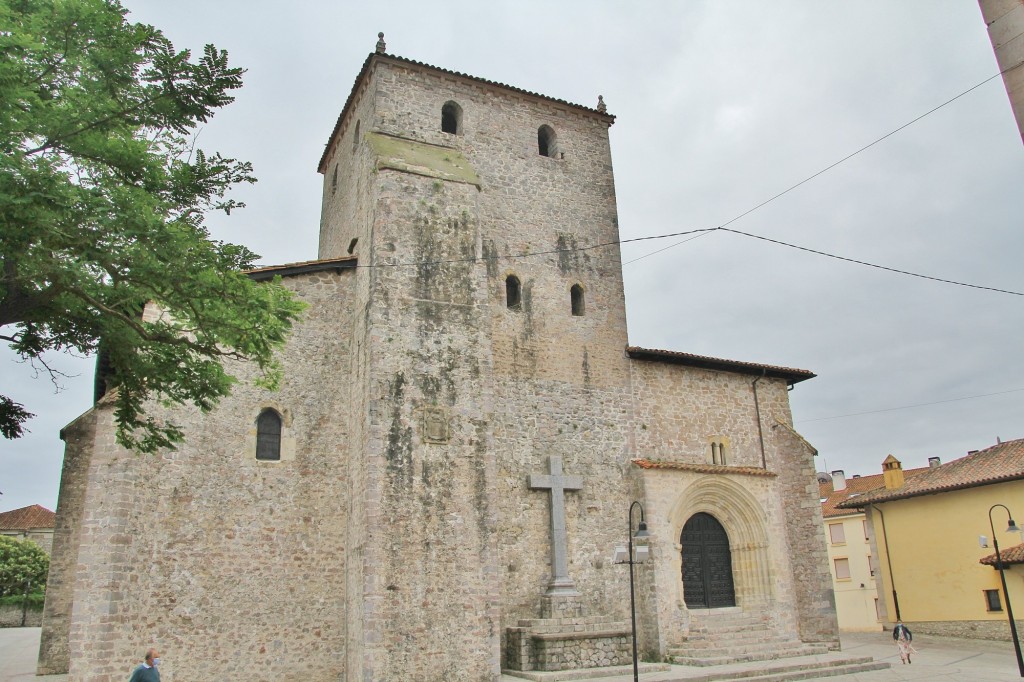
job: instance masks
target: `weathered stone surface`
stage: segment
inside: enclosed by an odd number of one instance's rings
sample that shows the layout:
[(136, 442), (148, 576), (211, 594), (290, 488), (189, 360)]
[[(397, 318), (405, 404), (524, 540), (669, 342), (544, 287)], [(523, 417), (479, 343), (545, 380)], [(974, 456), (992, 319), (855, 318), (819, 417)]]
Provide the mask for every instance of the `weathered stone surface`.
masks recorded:
[[(698, 511), (715, 515), (729, 535), (738, 611), (786, 639), (838, 640), (835, 619), (821, 593), (828, 585), (814, 475), (813, 452), (791, 429), (786, 380), (723, 371), (629, 359), (608, 126), (612, 119), (602, 113), (378, 54), (368, 64), (325, 155), (320, 258), (357, 257), (359, 268), (285, 278), (310, 308), (281, 355), (286, 380), (277, 394), (255, 388), (250, 367), (234, 366), (243, 381), (212, 415), (179, 409), (169, 416), (186, 427), (187, 443), (177, 451), (146, 459), (115, 447), (109, 406), (102, 402), (66, 430), (67, 452), (51, 582), (40, 668), (52, 673), (70, 664), (70, 682), (119, 679), (149, 644), (160, 645), (168, 674), (185, 681), (237, 676), (258, 680), (497, 680), (503, 664), (551, 669), (621, 664), (632, 643), (613, 626), (629, 621), (629, 567), (611, 563), (614, 547), (625, 543), (630, 502), (644, 502), (652, 560), (636, 567), (640, 650), (660, 660), (670, 647), (685, 646), (692, 619), (682, 595), (680, 533), (687, 519)], [(564, 547), (553, 553), (549, 492), (531, 489), (531, 476), (547, 472), (549, 458), (586, 484), (563, 497)], [(282, 461), (256, 461), (254, 420), (266, 406), (283, 415)], [(728, 463), (711, 473), (678, 469), (640, 469), (632, 459), (705, 465), (712, 461), (711, 441)], [(441, 109), (451, 100), (462, 110), (460, 134), (441, 132)], [(546, 595), (553, 575), (564, 574), (579, 595)], [(538, 127), (555, 131), (553, 158), (538, 154)], [(506, 306), (506, 278), (521, 282), (521, 303)], [(570, 291), (580, 287), (586, 304), (573, 311)], [(406, 143), (368, 145), (367, 134)]]

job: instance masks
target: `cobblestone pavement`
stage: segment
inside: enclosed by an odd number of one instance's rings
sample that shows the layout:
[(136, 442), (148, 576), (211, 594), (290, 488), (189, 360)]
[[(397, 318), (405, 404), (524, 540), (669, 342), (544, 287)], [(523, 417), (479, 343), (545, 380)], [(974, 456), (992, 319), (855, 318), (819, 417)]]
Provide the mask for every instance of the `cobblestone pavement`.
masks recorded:
[[(891, 669), (836, 677), (813, 678), (835, 682), (1008, 682), (1021, 680), (1011, 642), (972, 640), (916, 635), (914, 643), (918, 653), (913, 656), (911, 665), (901, 664), (889, 632), (876, 633), (849, 633), (842, 636), (843, 652), (827, 656), (869, 656), (892, 665)], [(65, 682), (66, 676), (62, 675), (35, 677), (35, 663), (38, 650), (40, 628), (2, 628), (0, 632), (0, 682)], [(671, 671), (641, 675), (642, 682), (666, 682), (695, 680), (707, 674), (708, 670), (674, 666)], [(590, 682), (627, 682), (633, 678), (630, 674), (625, 676), (590, 678)], [(747, 670), (758, 670), (760, 663), (747, 663), (735, 667)], [(519, 678), (503, 675), (502, 682), (519, 682)]]

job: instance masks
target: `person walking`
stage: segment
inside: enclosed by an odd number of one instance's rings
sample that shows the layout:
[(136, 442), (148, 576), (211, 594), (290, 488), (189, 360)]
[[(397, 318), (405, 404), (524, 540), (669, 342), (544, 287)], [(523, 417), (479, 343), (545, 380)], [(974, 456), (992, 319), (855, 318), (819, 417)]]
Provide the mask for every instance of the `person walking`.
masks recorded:
[(151, 648), (146, 652), (144, 660), (133, 672), (128, 682), (160, 682), (160, 675), (157, 668), (160, 659), (157, 651)]
[(893, 630), (893, 639), (896, 641), (901, 660), (905, 664), (911, 664), (911, 653), (917, 653), (912, 646), (912, 633), (899, 619)]

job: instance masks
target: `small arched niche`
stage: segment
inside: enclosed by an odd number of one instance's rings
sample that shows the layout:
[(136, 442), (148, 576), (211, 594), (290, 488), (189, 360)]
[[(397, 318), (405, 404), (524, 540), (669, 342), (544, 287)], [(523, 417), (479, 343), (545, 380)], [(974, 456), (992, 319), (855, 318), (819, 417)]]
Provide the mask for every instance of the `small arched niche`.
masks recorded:
[(521, 284), (519, 278), (511, 274), (506, 277), (505, 287), (506, 291), (506, 307), (513, 310), (520, 310), (522, 299)]
[(463, 112), (461, 106), (453, 101), (448, 101), (442, 106), (441, 113), (441, 132), (457, 135), (462, 135), (462, 122)]
[(282, 416), (273, 408), (265, 408), (260, 412), (256, 422), (257, 429), (256, 442), (256, 460), (276, 461), (281, 459)]
[(538, 151), (541, 156), (553, 158), (559, 158), (559, 152), (557, 144), (557, 137), (555, 131), (549, 126), (545, 124), (538, 129)]
[(585, 316), (585, 299), (583, 287), (579, 284), (575, 284), (570, 288), (571, 310), (573, 316)]

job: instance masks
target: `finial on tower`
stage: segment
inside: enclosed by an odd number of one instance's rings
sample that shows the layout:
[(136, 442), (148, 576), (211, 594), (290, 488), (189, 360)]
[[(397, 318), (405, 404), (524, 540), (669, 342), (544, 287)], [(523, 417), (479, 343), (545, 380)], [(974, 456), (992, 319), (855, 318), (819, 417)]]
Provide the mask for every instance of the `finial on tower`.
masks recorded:
[(599, 95), (598, 98), (597, 111), (601, 113), (607, 113), (607, 107), (603, 99), (603, 95)]
[(376, 53), (380, 54), (384, 54), (386, 51), (386, 44), (384, 40), (384, 33), (380, 32), (378, 35), (378, 40), (376, 44)]

